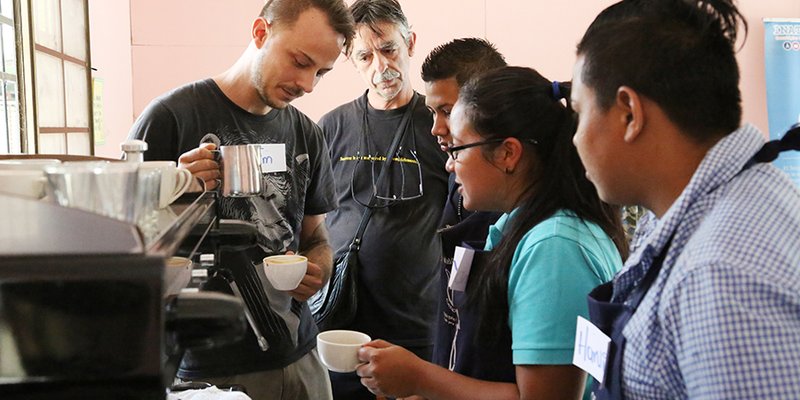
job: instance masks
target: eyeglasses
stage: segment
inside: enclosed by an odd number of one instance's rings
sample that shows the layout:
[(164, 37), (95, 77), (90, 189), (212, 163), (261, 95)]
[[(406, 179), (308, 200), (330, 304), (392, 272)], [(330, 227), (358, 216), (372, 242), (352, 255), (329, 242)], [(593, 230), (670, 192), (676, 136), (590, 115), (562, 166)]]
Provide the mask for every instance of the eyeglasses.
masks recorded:
[[(400, 202), (416, 199), (423, 196), (423, 180), (421, 164), (415, 150), (409, 149), (405, 150), (401, 146), (390, 163), (384, 167), (382, 158), (377, 157), (370, 160), (364, 160), (365, 168), (361, 166), (362, 162), (360, 154), (354, 167), (350, 185), (351, 195), (356, 202), (364, 207), (377, 208), (384, 208)], [(370, 177), (367, 190), (360, 189), (356, 190), (356, 186), (363, 187), (357, 181), (356, 176)], [(387, 169), (382, 179), (378, 178), (382, 167)], [(370, 200), (360, 198), (367, 193), (371, 194)]]
[[(454, 161), (457, 160), (458, 154), (461, 150), (484, 145), (498, 143), (502, 142), (512, 137), (508, 137), (504, 138), (496, 138), (467, 144), (458, 146), (447, 146), (446, 151)], [(534, 139), (521, 139), (517, 138), (518, 140), (535, 145), (538, 144), (538, 141)]]
[(503, 142), (507, 138), (495, 138), (493, 139), (485, 140), (458, 146), (447, 146), (446, 151), (450, 156), (453, 160), (457, 160), (458, 154), (461, 150), (484, 145)]
[(386, 179), (374, 186), (374, 194), (377, 199), (390, 202), (395, 201), (404, 201), (416, 199), (423, 196), (422, 173), (421, 164), (414, 149), (408, 149), (405, 153), (411, 157), (403, 157), (403, 148), (400, 147), (392, 163), (387, 166), (388, 168)]

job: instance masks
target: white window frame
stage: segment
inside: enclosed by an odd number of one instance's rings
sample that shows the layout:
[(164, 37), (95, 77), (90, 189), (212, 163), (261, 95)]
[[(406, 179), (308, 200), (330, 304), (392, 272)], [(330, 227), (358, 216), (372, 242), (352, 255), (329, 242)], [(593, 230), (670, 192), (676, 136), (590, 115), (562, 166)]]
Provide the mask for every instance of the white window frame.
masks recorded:
[[(89, 42), (89, 29), (88, 0), (83, 0), (85, 25), (86, 60), (82, 61), (60, 52), (35, 43), (34, 38), (34, 23), (32, 13), (32, 3), (39, 0), (13, 0), (14, 8), (14, 23), (16, 38), (18, 95), (20, 118), (19, 124), (20, 148), (16, 149), (10, 149), (10, 153), (17, 153), (36, 154), (40, 153), (40, 134), (48, 135), (57, 132), (65, 132), (64, 139), (66, 144), (66, 133), (75, 132), (88, 133), (89, 141), (89, 155), (94, 155), (94, 143), (92, 109), (91, 72), (91, 58)], [(57, 127), (40, 127), (38, 121), (38, 101), (36, 87), (36, 70), (35, 55), (37, 50), (49, 55), (59, 58), (64, 62), (70, 62), (77, 63), (86, 68), (86, 75), (88, 122), (88, 127), (71, 127), (67, 126)], [(71, 154), (69, 146), (65, 145), (65, 154)], [(60, 7), (63, 0), (58, 0)], [(63, 35), (63, 19), (61, 35)], [(66, 108), (66, 99), (64, 104)]]

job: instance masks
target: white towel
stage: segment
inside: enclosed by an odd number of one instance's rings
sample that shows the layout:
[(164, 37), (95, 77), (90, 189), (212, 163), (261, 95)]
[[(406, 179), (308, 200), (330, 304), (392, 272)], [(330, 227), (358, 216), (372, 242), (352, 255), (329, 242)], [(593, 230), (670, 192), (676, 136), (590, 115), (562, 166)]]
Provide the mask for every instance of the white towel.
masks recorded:
[(231, 391), (225, 391), (221, 390), (215, 386), (212, 386), (207, 388), (196, 390), (190, 390), (168, 393), (167, 400), (253, 400), (243, 392)]

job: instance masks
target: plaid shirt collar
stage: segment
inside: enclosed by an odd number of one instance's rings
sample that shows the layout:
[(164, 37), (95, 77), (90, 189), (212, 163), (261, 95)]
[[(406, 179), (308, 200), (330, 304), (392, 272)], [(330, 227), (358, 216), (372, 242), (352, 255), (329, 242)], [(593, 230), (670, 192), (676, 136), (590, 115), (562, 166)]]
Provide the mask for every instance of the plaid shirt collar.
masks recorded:
[(626, 298), (633, 288), (637, 286), (654, 260), (663, 250), (674, 233), (672, 243), (663, 265), (674, 265), (675, 259), (701, 222), (705, 209), (702, 205), (702, 199), (721, 185), (731, 180), (744, 169), (747, 163), (766, 141), (758, 129), (747, 124), (722, 139), (711, 148), (695, 172), (687, 186), (665, 214), (658, 221), (644, 240), (644, 245), (638, 247), (625, 263), (622, 270), (615, 276), (613, 301)]

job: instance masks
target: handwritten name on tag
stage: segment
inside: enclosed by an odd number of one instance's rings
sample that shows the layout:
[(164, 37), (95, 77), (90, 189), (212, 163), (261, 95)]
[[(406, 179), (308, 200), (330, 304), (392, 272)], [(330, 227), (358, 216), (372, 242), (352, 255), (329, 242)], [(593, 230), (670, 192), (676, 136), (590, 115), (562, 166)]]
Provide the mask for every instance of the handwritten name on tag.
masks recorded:
[(450, 279), (448, 285), (452, 290), (461, 292), (465, 291), (475, 251), (472, 249), (456, 246), (451, 269)]
[(603, 382), (609, 346), (611, 339), (589, 321), (578, 315), (577, 322), (573, 360), (573, 364), (584, 370), (592, 376), (599, 382)]
[(260, 161), (262, 173), (283, 172), (287, 170), (285, 144), (260, 144)]

